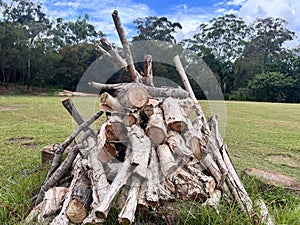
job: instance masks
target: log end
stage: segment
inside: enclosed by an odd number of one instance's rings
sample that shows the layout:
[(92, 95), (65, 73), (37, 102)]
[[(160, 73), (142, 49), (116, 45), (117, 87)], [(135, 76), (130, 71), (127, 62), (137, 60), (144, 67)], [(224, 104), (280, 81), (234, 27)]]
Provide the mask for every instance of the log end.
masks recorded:
[(151, 139), (153, 143), (157, 145), (162, 143), (164, 142), (166, 138), (166, 134), (161, 128), (155, 127), (151, 127), (146, 130), (146, 135)]
[(175, 131), (179, 132), (183, 131), (187, 129), (187, 124), (185, 122), (181, 121), (177, 121), (173, 122), (169, 124), (168, 124), (171, 129)]
[(144, 106), (148, 101), (148, 94), (146, 90), (143, 87), (139, 86), (134, 86), (136, 87), (132, 88), (128, 94), (128, 98), (132, 106), (137, 107), (135, 108), (140, 108)]
[(81, 223), (82, 223), (85, 218), (86, 218), (87, 214), (87, 213), (84, 206), (81, 202), (76, 199), (72, 199), (74, 200), (71, 200), (67, 209), (67, 216), (71, 222), (76, 223), (74, 224)]

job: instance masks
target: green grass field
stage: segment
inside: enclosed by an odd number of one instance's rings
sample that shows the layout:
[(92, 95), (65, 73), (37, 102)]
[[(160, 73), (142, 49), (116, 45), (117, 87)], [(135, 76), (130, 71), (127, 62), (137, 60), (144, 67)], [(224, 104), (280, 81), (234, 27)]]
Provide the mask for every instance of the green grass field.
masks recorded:
[[(20, 224), (30, 210), (31, 204), (30, 198), (38, 192), (47, 171), (42, 170), (40, 163), (40, 150), (47, 145), (64, 141), (72, 132), (74, 127), (70, 116), (60, 103), (63, 98), (57, 97), (18, 96), (0, 95), (0, 225)], [(226, 102), (227, 113), (226, 118), (227, 124), (224, 138), (237, 169), (240, 175), (243, 169), (252, 167), (274, 171), (288, 175), (300, 181), (300, 104), (285, 104), (242, 102)], [(261, 183), (252, 178), (242, 176), (243, 181), (252, 199), (263, 198), (267, 204), (277, 224), (300, 224), (300, 197), (288, 191)], [(199, 205), (195, 203), (188, 204), (184, 203), (178, 212), (181, 218), (178, 224), (254, 224), (245, 215), (241, 215), (238, 211), (225, 204), (220, 207), (221, 215), (217, 215), (213, 210), (206, 208), (199, 209)], [(76, 99), (82, 110), (88, 108), (93, 111), (97, 106), (94, 98)], [(209, 105), (205, 101), (201, 102), (206, 115), (210, 115)], [(86, 110), (85, 115), (91, 114)], [(163, 220), (158, 223), (165, 223)]]

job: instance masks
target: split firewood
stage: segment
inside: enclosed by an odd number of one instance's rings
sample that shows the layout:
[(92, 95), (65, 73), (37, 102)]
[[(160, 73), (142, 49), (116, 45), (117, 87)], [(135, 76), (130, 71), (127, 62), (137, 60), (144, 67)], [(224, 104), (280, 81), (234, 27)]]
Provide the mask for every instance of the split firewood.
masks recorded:
[(99, 157), (98, 155), (99, 160), (103, 163), (109, 162), (111, 160), (116, 157), (117, 153), (117, 151), (114, 144), (109, 143), (107, 139), (106, 130), (106, 126), (108, 123), (109, 122), (104, 122), (101, 127), (99, 133), (98, 138), (98, 142), (97, 147), (99, 151)]
[(99, 219), (95, 214), (95, 208), (105, 197), (105, 196), (109, 189), (110, 185), (107, 180), (106, 176), (105, 171), (102, 164), (98, 159), (98, 152), (97, 148), (93, 148), (89, 153), (88, 158), (88, 177), (90, 178), (92, 186), (92, 197), (93, 201), (91, 205), (92, 210), (91, 211), (88, 216), (84, 219), (83, 223), (84, 225), (91, 224), (98, 224), (102, 222), (104, 222), (104, 220)]
[[(182, 99), (186, 98), (189, 96), (188, 92), (180, 88), (168, 87), (157, 87), (147, 86), (139, 83), (138, 85), (144, 88), (151, 97), (170, 97)], [(127, 89), (132, 87), (132, 85), (137, 85), (134, 83), (129, 83), (109, 84), (105, 84), (94, 82), (88, 82), (89, 86), (99, 90), (108, 91), (116, 91), (116, 93), (120, 92), (122, 90), (127, 90)]]
[(106, 139), (108, 142), (121, 141), (121, 142), (126, 140), (127, 138), (127, 130), (124, 123), (122, 119), (119, 115), (115, 114), (112, 114), (106, 122), (105, 127), (105, 131)]
[[(171, 190), (176, 196), (177, 197), (184, 200), (191, 200), (198, 201), (202, 200), (202, 201), (208, 198), (209, 198), (209, 192), (208, 194), (201, 180), (202, 173), (192, 174), (188, 172), (184, 169), (180, 167), (174, 173), (167, 178), (172, 184), (172, 185), (168, 187), (172, 189)], [(200, 177), (196, 176), (200, 174)]]
[(130, 147), (132, 152), (131, 157), (131, 164), (137, 166), (134, 170), (133, 172), (144, 178), (146, 177), (148, 172), (147, 170), (151, 149), (151, 141), (148, 136), (147, 136), (143, 130), (143, 129), (136, 125), (133, 125), (129, 131)]
[(170, 148), (174, 153), (180, 157), (181, 157), (187, 161), (194, 157), (192, 152), (191, 149), (186, 146), (185, 141), (181, 135), (177, 132), (172, 130), (169, 130), (167, 136), (167, 142)]
[(158, 145), (165, 141), (165, 140), (167, 136), (167, 129), (164, 121), (163, 114), (163, 113), (160, 107), (158, 106), (157, 106), (153, 108), (153, 113), (149, 118), (148, 124), (146, 128), (146, 133), (153, 143)]
[(144, 56), (144, 70), (143, 79), (143, 83), (150, 86), (154, 86), (153, 83), (153, 76), (152, 61), (152, 57), (153, 56), (145, 54), (147, 55)]
[(157, 153), (154, 147), (151, 150), (151, 156), (149, 164), (149, 171), (147, 179), (146, 186), (145, 198), (147, 202), (151, 207), (152, 208), (157, 208), (159, 204), (159, 188), (160, 182), (159, 163)]
[(121, 224), (131, 224), (134, 222), (135, 218), (135, 213), (137, 206), (139, 193), (141, 185), (141, 180), (138, 178), (133, 177), (132, 179), (130, 188), (128, 192), (127, 198), (125, 202), (121, 211), (118, 216), (118, 219)]
[(95, 208), (95, 213), (98, 218), (107, 218), (109, 211), (112, 206), (113, 201), (115, 197), (119, 192), (122, 187), (127, 183), (127, 181), (131, 174), (132, 167), (131, 162), (131, 158), (127, 157), (119, 171), (117, 175), (111, 184), (109, 189), (105, 196), (105, 197)]
[(178, 166), (171, 152), (170, 148), (166, 144), (162, 144), (157, 147), (157, 153), (159, 160), (160, 165), (163, 175), (166, 177), (175, 171), (178, 167)]
[(187, 120), (184, 116), (182, 112), (178, 102), (176, 99), (172, 98), (169, 97), (164, 100), (162, 104), (162, 107), (164, 114), (165, 121), (168, 127), (173, 130), (176, 131), (180, 132), (186, 130), (187, 128)]
[(42, 218), (46, 218), (56, 213), (59, 209), (64, 197), (68, 190), (68, 188), (64, 187), (53, 187), (46, 192), (45, 195), (44, 199), (42, 203), (41, 216)]
[(132, 87), (131, 88), (124, 91), (122, 91), (119, 93), (117, 98), (121, 105), (125, 107), (125, 108), (134, 109), (143, 107), (146, 104), (148, 100), (148, 94), (147, 92), (142, 86), (138, 85), (132, 85)]
[(203, 154), (206, 150), (206, 145), (202, 140), (202, 133), (198, 131), (195, 130), (190, 120), (186, 119), (187, 127), (186, 131), (184, 131), (184, 135), (186, 142), (187, 147), (192, 150), (193, 154), (196, 158), (200, 160), (201, 159)]

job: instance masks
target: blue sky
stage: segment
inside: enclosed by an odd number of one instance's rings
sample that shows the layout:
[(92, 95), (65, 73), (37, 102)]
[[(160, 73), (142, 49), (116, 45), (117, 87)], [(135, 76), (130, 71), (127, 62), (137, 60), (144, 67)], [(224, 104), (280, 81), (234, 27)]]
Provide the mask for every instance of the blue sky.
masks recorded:
[(132, 21), (138, 17), (155, 16), (165, 16), (173, 22), (180, 22), (183, 28), (177, 35), (177, 39), (191, 37), (197, 30), (197, 26), (201, 23), (206, 22), (215, 17), (229, 13), (233, 13), (243, 18), (249, 24), (257, 18), (274, 17), (281, 17), (288, 21), (288, 28), (297, 33), (298, 39), (289, 44), (291, 47), (300, 44), (300, 1), (296, 0), (213, 0), (209, 1), (205, 0), (196, 0), (192, 1), (178, 0), (124, 0), (122, 1), (110, 0), (32, 0), (42, 4), (44, 9), (50, 17), (55, 18), (61, 17), (67, 20), (74, 20), (80, 15), (87, 13), (90, 17), (90, 21), (97, 29), (105, 33), (111, 42), (118, 42), (111, 15), (114, 9), (118, 10), (123, 24), (125, 28), (128, 38), (136, 34)]

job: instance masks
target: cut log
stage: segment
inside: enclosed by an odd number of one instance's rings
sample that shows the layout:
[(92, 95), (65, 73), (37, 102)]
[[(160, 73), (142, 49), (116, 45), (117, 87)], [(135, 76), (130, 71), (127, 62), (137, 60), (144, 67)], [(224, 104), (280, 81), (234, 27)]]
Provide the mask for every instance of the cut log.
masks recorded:
[(166, 177), (175, 171), (178, 167), (178, 166), (172, 154), (168, 145), (164, 144), (157, 146), (157, 153), (159, 160), (161, 169), (164, 176)]
[(138, 113), (134, 113), (130, 112), (128, 113), (127, 113), (124, 115), (123, 122), (126, 127), (130, 127), (134, 125), (134, 124), (138, 124), (140, 121), (140, 117)]
[(157, 106), (153, 108), (153, 114), (150, 116), (147, 127), (146, 128), (146, 133), (147, 135), (151, 140), (154, 144), (158, 145), (165, 141), (165, 140), (167, 136), (167, 130), (166, 126), (164, 122), (163, 115), (162, 111), (159, 106)]
[(151, 147), (151, 141), (148, 136), (144, 133), (143, 129), (138, 126), (134, 125), (133, 125), (130, 130), (129, 132), (130, 146), (132, 152), (131, 159), (131, 164), (137, 166), (134, 170), (133, 172), (144, 178), (147, 176), (147, 169), (150, 155)]
[(50, 164), (52, 161), (54, 157), (54, 152), (53, 145), (49, 145), (47, 146), (46, 146), (42, 149), (41, 154), (41, 163), (43, 168), (47, 167), (47, 164)]
[(138, 85), (133, 85), (131, 88), (123, 92), (120, 92), (118, 95), (118, 100), (125, 108), (134, 109), (143, 107), (147, 102), (148, 100), (148, 94), (147, 92), (142, 86)]
[(73, 170), (74, 176), (68, 191), (65, 196), (64, 198), (64, 202), (62, 208), (60, 212), (51, 223), (50, 225), (67, 225), (69, 224), (69, 220), (67, 216), (67, 208), (69, 204), (72, 199), (72, 193), (75, 186), (79, 178), (81, 172), (82, 166), (82, 160), (80, 159), (78, 160), (77, 160)]
[(263, 182), (269, 184), (279, 187), (282, 187), (286, 189), (297, 191), (300, 193), (300, 183), (296, 180), (293, 178), (282, 174), (264, 170), (253, 168), (249, 168), (244, 170), (245, 171), (243, 172), (252, 177), (254, 177)]
[(122, 112), (124, 111), (124, 107), (119, 103), (118, 99), (115, 98), (108, 93), (106, 92), (104, 93), (99, 96), (99, 100), (101, 104), (103, 104), (107, 106), (112, 110), (116, 112)]
[(172, 98), (169, 97), (164, 100), (162, 104), (162, 107), (164, 114), (165, 121), (168, 127), (173, 130), (176, 131), (180, 132), (186, 130), (187, 128), (187, 124), (186, 119), (183, 114), (180, 107), (178, 102), (176, 99)]

